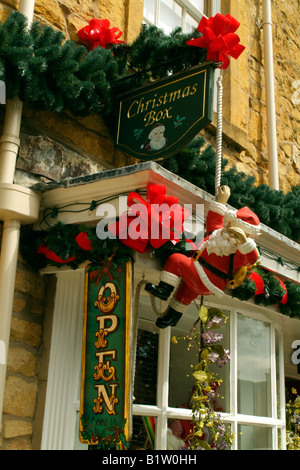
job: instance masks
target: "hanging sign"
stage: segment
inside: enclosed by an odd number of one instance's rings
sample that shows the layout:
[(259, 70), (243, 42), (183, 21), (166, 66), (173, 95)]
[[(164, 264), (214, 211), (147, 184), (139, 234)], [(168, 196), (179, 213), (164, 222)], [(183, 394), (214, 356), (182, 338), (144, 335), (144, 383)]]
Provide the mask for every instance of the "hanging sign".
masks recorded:
[(95, 445), (109, 449), (118, 446), (126, 446), (130, 438), (131, 430), (131, 404), (132, 400), (131, 387), (132, 379), (130, 371), (134, 369), (129, 365), (132, 336), (130, 307), (131, 291), (131, 262), (125, 262), (115, 268), (104, 273), (106, 269), (101, 268), (90, 271), (86, 274), (86, 300), (84, 320), (81, 389), (80, 414), (80, 441), (86, 444)]
[(164, 79), (125, 95), (119, 98), (119, 110), (116, 141), (116, 147), (122, 150), (129, 155), (141, 160), (151, 160), (168, 157), (177, 152), (194, 138), (200, 130), (213, 120), (213, 103), (214, 71), (216, 66), (214, 62), (207, 62), (182, 73), (175, 74), (168, 78)]

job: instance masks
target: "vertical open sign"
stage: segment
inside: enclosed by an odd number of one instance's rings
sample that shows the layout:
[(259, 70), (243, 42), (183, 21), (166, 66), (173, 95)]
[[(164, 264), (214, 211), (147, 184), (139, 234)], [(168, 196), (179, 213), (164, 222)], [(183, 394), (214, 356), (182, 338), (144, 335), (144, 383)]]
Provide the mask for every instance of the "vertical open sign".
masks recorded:
[(125, 262), (106, 268), (96, 267), (86, 273), (85, 308), (83, 338), (81, 388), (80, 415), (80, 441), (85, 444), (96, 445), (108, 449), (114, 448), (119, 445), (127, 446), (131, 433), (132, 373), (133, 368), (130, 359), (135, 356), (130, 354), (133, 334), (131, 323), (131, 262)]

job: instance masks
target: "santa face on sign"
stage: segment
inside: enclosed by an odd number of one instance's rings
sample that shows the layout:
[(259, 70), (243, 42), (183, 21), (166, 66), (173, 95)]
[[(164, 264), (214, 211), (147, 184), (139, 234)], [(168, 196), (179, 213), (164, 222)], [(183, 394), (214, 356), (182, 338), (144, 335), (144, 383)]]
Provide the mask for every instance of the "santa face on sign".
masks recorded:
[(149, 283), (144, 287), (149, 293), (163, 300), (168, 300), (175, 287), (179, 286), (169, 304), (169, 309), (163, 317), (158, 318), (156, 325), (163, 329), (169, 326), (175, 326), (190, 303), (200, 295), (212, 295), (223, 296), (226, 287), (234, 288), (241, 284), (249, 268), (258, 260), (259, 254), (253, 237), (259, 235), (260, 228), (258, 217), (246, 207), (235, 212), (227, 209), (225, 205), (230, 195), (230, 189), (226, 186), (222, 186), (219, 190), (218, 202), (212, 202), (207, 215), (206, 226), (207, 237), (200, 244), (199, 249), (194, 252), (191, 257), (178, 253), (171, 255), (168, 259), (160, 276), (160, 282), (158, 286)]
[(162, 124), (158, 124), (153, 127), (148, 136), (148, 137), (147, 141), (143, 147), (144, 150), (149, 151), (155, 151), (160, 150), (166, 146), (167, 144), (167, 140), (165, 136), (164, 135), (165, 130), (165, 126), (161, 125)]

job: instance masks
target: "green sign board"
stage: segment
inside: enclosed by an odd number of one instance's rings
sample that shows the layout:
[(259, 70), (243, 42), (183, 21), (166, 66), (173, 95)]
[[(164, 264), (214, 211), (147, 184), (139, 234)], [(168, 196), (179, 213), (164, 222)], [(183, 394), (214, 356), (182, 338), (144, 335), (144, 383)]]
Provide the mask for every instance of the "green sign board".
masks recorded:
[(177, 152), (191, 141), (203, 127), (213, 120), (213, 95), (215, 62), (207, 62), (180, 73), (159, 81), (130, 93), (119, 98), (119, 110), (116, 141), (116, 147), (122, 150), (129, 155), (141, 160), (151, 160), (168, 157)]
[(130, 308), (131, 296), (131, 262), (126, 262), (119, 265), (113, 270), (108, 271), (100, 267), (86, 273), (86, 292), (83, 337), (80, 414), (80, 441), (86, 444), (97, 445), (107, 449), (126, 445), (130, 439), (131, 429), (131, 403), (132, 399), (131, 386), (132, 381), (130, 370), (134, 369), (129, 365), (132, 332)]

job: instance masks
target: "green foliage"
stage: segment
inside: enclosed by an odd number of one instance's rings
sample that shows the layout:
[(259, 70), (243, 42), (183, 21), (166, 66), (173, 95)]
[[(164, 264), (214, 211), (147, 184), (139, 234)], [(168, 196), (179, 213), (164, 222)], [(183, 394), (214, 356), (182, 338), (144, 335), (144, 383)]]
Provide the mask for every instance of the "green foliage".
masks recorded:
[[(221, 184), (225, 184), (229, 186), (231, 190), (231, 194), (229, 203), (237, 209), (246, 206), (256, 213), (262, 223), (272, 228), (278, 232), (296, 241), (300, 241), (300, 186), (295, 187), (285, 195), (282, 191), (274, 190), (265, 184), (255, 185), (255, 179), (242, 172), (237, 172), (236, 168), (231, 168), (227, 169), (228, 160), (223, 157), (222, 164), (222, 170)], [(207, 145), (203, 137), (197, 137), (184, 149), (163, 162), (162, 166), (185, 179), (200, 188), (214, 195), (215, 191), (215, 182), (216, 154), (212, 145)]]
[(291, 281), (287, 280), (285, 283), (288, 295), (288, 302), (285, 304), (279, 304), (280, 309), (281, 313), (282, 313), (288, 316), (298, 318), (300, 319), (300, 285)]
[(193, 393), (191, 399), (191, 403), (193, 414), (190, 433), (187, 438), (190, 450), (229, 450), (233, 444), (234, 436), (229, 429), (223, 422), (220, 414), (215, 409), (215, 400), (220, 398), (218, 389), (222, 381), (212, 370), (211, 365), (215, 364), (222, 367), (230, 360), (229, 351), (224, 349), (220, 343), (223, 335), (217, 332), (221, 325), (227, 318), (220, 309), (212, 308), (208, 309), (202, 304), (199, 311), (199, 319), (195, 323), (189, 334), (182, 338), (173, 336), (172, 341), (175, 345), (179, 340), (184, 340), (187, 344), (188, 350), (195, 349), (197, 360), (197, 364), (193, 366), (193, 376), (194, 380)]
[(287, 450), (300, 450), (300, 397), (297, 393), (296, 389), (292, 388), (291, 391), (291, 397), (286, 404), (286, 436)]
[(4, 23), (0, 25), (0, 79), (6, 83), (8, 99), (16, 95), (23, 101), (38, 109), (60, 112), (67, 109), (75, 115), (87, 115), (93, 113), (110, 117), (113, 111), (117, 95), (124, 91), (128, 91), (142, 85), (152, 78), (160, 78), (197, 64), (205, 60), (206, 50), (187, 46), (185, 42), (192, 35), (184, 35), (179, 28), (170, 35), (166, 35), (155, 26), (143, 26), (140, 34), (132, 45), (122, 45), (114, 46), (110, 50), (98, 47), (89, 52), (85, 47), (65, 38), (61, 32), (35, 22), (27, 29), (26, 17), (17, 11), (13, 11)]
[[(69, 266), (74, 269), (87, 260), (94, 269), (109, 265), (112, 270), (122, 263), (131, 259), (130, 251), (126, 246), (114, 239), (99, 240), (96, 234), (95, 227), (89, 227), (85, 225), (66, 225), (59, 222), (46, 231), (32, 231), (30, 228), (22, 227), (20, 239), (20, 251), (23, 258), (33, 270), (37, 271), (49, 265), (61, 267), (63, 263), (52, 260), (48, 258), (43, 254), (38, 253), (38, 247), (42, 244), (46, 244), (50, 251), (52, 251), (63, 261), (70, 259), (72, 261), (65, 263)], [(78, 245), (76, 238), (80, 233), (86, 233), (87, 237), (91, 244), (91, 248), (87, 251)]]

